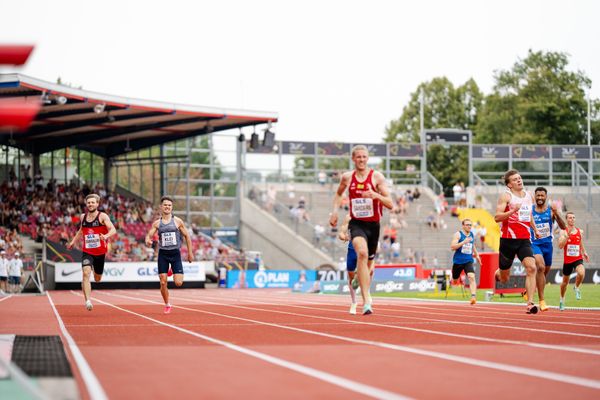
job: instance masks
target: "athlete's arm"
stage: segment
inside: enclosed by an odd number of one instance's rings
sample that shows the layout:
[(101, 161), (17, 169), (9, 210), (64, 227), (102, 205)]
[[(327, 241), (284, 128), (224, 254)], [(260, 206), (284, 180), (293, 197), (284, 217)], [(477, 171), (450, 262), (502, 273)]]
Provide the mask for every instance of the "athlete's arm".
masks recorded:
[(188, 251), (188, 262), (193, 262), (193, 250), (191, 238), (187, 229), (185, 226), (184, 222), (179, 217), (175, 217), (175, 222), (183, 237), (185, 238), (186, 244)]
[(561, 249), (563, 249), (567, 242), (568, 238), (569, 235), (567, 230), (562, 230), (558, 240), (558, 247)]
[(538, 239), (541, 238), (541, 235), (538, 230), (532, 213), (531, 216), (530, 221), (530, 225), (534, 232), (534, 236)]
[(342, 174), (338, 188), (334, 196), (333, 203), (333, 208), (330, 217), (329, 224), (334, 227), (337, 226), (338, 218), (338, 210), (341, 204), (343, 194), (348, 186), (349, 182), (352, 172), (347, 172)]
[(460, 237), (460, 233), (459, 232), (455, 232), (452, 239), (451, 244), (450, 246), (451, 250), (455, 251), (463, 245), (467, 239), (470, 239), (470, 237), (465, 238), (465, 241), (461, 242), (459, 242)]
[(374, 174), (375, 176), (377, 188), (377, 192), (373, 192), (373, 197), (379, 200), (386, 208), (391, 209), (393, 208), (393, 202), (389, 192), (385, 178), (380, 172), (376, 171)]
[(496, 222), (501, 222), (507, 220), (509, 217), (520, 209), (520, 203), (516, 204), (514, 209), (510, 209), (505, 212), (505, 210), (510, 201), (510, 195), (507, 193), (503, 193), (498, 200), (497, 205), (496, 214), (494, 218)]
[(156, 220), (152, 225), (149, 231), (146, 236), (145, 240), (145, 244), (149, 247), (153, 246), (152, 245), (152, 238), (158, 229), (158, 225), (160, 220)]
[(551, 204), (551, 208), (552, 216), (553, 220), (555, 220), (560, 228), (563, 229), (567, 229), (566, 224), (555, 204)]
[(585, 261), (588, 263), (590, 262), (590, 259), (588, 254), (585, 249), (583, 241), (584, 231), (580, 229), (581, 240), (580, 243), (581, 249), (581, 253)]
[(348, 213), (344, 219), (343, 223), (339, 230), (338, 234), (338, 238), (344, 242), (349, 240), (348, 230), (348, 226), (351, 219), (350, 215)]
[(69, 249), (70, 250), (79, 239), (82, 233), (82, 229), (83, 223), (85, 216), (85, 214), (82, 214), (81, 217), (81, 221), (79, 230), (77, 232), (70, 243), (67, 244), (67, 249)]
[(116, 229), (109, 217), (106, 213), (101, 213), (99, 218), (100, 222), (104, 224), (108, 229), (108, 233), (104, 235), (100, 235), (100, 237), (103, 241), (107, 241), (110, 237), (116, 234)]

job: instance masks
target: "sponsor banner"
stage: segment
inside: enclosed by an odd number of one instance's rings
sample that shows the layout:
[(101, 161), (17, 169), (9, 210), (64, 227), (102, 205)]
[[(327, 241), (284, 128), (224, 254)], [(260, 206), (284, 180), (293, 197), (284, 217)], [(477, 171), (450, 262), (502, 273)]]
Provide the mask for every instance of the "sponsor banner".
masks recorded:
[[(587, 268), (584, 264), (585, 270), (585, 275), (583, 283), (587, 283), (600, 284), (600, 268)], [(561, 284), (563, 279), (562, 268), (558, 269), (551, 269), (548, 275), (547, 280), (548, 283)], [(575, 282), (576, 273), (574, 271), (569, 278), (570, 284)]]
[(423, 280), (401, 281), (396, 280), (380, 281), (376, 281), (372, 282), (371, 289), (371, 293), (384, 293), (407, 292), (423, 292), (434, 291), (436, 286), (436, 280), (424, 279)]
[(548, 159), (550, 155), (550, 146), (544, 145), (512, 145), (512, 154), (514, 158), (531, 160), (532, 159)]
[(585, 159), (590, 159), (590, 147), (584, 146), (552, 146), (552, 155), (553, 159), (557, 160), (564, 159), (562, 160)]
[(282, 141), (282, 154), (305, 155), (315, 155), (315, 142), (300, 142)]
[(417, 268), (405, 267), (399, 268), (375, 268), (373, 280), (375, 281), (400, 280), (415, 280), (416, 278), (415, 272)]
[(316, 271), (310, 270), (306, 271), (290, 270), (231, 270), (227, 272), (227, 279), (226, 288), (292, 288), (297, 282), (316, 281)]
[(331, 142), (327, 143), (323, 142), (319, 142), (317, 145), (318, 154), (328, 156), (350, 156), (350, 143), (335, 143)]
[(501, 145), (473, 145), (472, 150), (473, 158), (478, 159), (508, 159), (510, 154), (510, 150), (509, 146)]
[(394, 144), (389, 144), (389, 153), (390, 157), (411, 158), (420, 158), (423, 152), (421, 144), (397, 143)]
[[(102, 282), (157, 282), (159, 281), (157, 264), (152, 262), (137, 262), (133, 263), (119, 262), (106, 262), (104, 269)], [(82, 267), (80, 263), (64, 263), (60, 262), (55, 264), (55, 282), (59, 283), (78, 282), (82, 282)], [(183, 263), (184, 275), (184, 281), (195, 282), (202, 282), (206, 281), (206, 270), (214, 270), (214, 261), (200, 261), (202, 262)]]
[(469, 143), (469, 131), (460, 131), (456, 132), (452, 131), (436, 131), (425, 131), (426, 141), (436, 143)]
[[(341, 281), (349, 279), (348, 278), (348, 274), (346, 270), (318, 270), (320, 271), (316, 271), (317, 275), (317, 279), (320, 281), (336, 281), (341, 280)], [(345, 263), (344, 266), (345, 268)]]
[(363, 145), (367, 147), (368, 151), (370, 157), (385, 157), (387, 154), (386, 144), (374, 144), (361, 143), (357, 143), (352, 145)]

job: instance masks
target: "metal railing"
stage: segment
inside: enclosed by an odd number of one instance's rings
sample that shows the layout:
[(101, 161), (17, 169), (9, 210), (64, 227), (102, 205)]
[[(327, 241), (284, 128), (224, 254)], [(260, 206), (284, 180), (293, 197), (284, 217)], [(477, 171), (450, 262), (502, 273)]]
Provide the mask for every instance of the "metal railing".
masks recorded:
[(444, 190), (443, 186), (431, 173), (427, 172), (427, 187), (429, 187), (434, 193), (438, 195), (444, 192)]
[(600, 205), (600, 186), (596, 183), (592, 177), (579, 163), (574, 161), (573, 164), (573, 192), (577, 198), (586, 205), (586, 211), (593, 215), (596, 218), (600, 218), (598, 208)]

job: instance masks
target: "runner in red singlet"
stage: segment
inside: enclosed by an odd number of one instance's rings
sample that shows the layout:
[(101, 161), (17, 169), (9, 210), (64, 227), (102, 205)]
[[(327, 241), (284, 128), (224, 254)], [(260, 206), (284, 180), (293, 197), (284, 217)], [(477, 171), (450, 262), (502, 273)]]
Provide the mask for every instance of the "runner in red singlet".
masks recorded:
[(105, 256), (107, 249), (108, 239), (117, 232), (109, 217), (106, 213), (98, 211), (100, 196), (96, 194), (89, 194), (85, 200), (87, 209), (86, 213), (81, 215), (81, 225), (75, 236), (66, 248), (71, 249), (81, 236), (83, 236), (82, 259), (83, 276), (82, 283), (82, 290), (84, 295), (86, 308), (91, 311), (93, 307), (91, 300), (91, 289), (90, 276), (93, 268), (95, 282), (100, 282), (104, 268)]
[(522, 178), (517, 170), (508, 170), (503, 177), (508, 190), (501, 195), (497, 203), (495, 222), (502, 222), (499, 255), (499, 268), (496, 272), (496, 279), (504, 283), (508, 281), (512, 264), (515, 256), (519, 258), (526, 270), (526, 288), (528, 299), (527, 314), (535, 314), (539, 310), (533, 301), (536, 285), (536, 265), (531, 243), (531, 237), (530, 228), (533, 229), (535, 237), (541, 237), (534, 222), (532, 211), (534, 206), (534, 202), (532, 194), (524, 190)]
[(562, 312), (565, 308), (565, 295), (573, 269), (576, 271), (576, 280), (574, 288), (577, 301), (581, 299), (581, 295), (580, 286), (585, 276), (585, 270), (583, 264), (584, 260), (589, 263), (589, 257), (585, 249), (582, 238), (583, 236), (583, 230), (575, 227), (575, 216), (573, 212), (567, 212), (566, 216), (567, 224), (567, 229), (561, 232), (558, 243), (559, 248), (564, 249), (563, 280), (560, 289), (560, 299), (559, 308)]
[(368, 167), (368, 149), (362, 145), (357, 145), (352, 150), (352, 160), (355, 167), (353, 171), (345, 172), (341, 177), (340, 183), (334, 197), (332, 213), (330, 215), (330, 225), (336, 227), (338, 220), (338, 212), (345, 189), (349, 189), (350, 211), (351, 220), (348, 227), (352, 244), (357, 254), (357, 271), (359, 284), (363, 301), (363, 314), (372, 314), (371, 296), (369, 292), (371, 275), (373, 271), (375, 254), (377, 249), (380, 229), (379, 221), (382, 214), (382, 205), (391, 210), (393, 204), (383, 174)]

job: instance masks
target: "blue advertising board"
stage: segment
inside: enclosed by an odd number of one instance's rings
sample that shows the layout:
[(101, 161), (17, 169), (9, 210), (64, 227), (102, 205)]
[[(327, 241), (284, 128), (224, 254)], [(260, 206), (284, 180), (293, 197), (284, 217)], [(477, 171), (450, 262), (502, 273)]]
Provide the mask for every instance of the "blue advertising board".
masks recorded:
[(402, 267), (398, 268), (376, 268), (374, 274), (373, 281), (401, 280), (415, 280), (416, 278), (415, 273), (416, 269), (412, 267)]
[(231, 270), (227, 272), (226, 287), (229, 288), (292, 288), (297, 282), (314, 281), (318, 278), (315, 270), (302, 271), (294, 270)]

